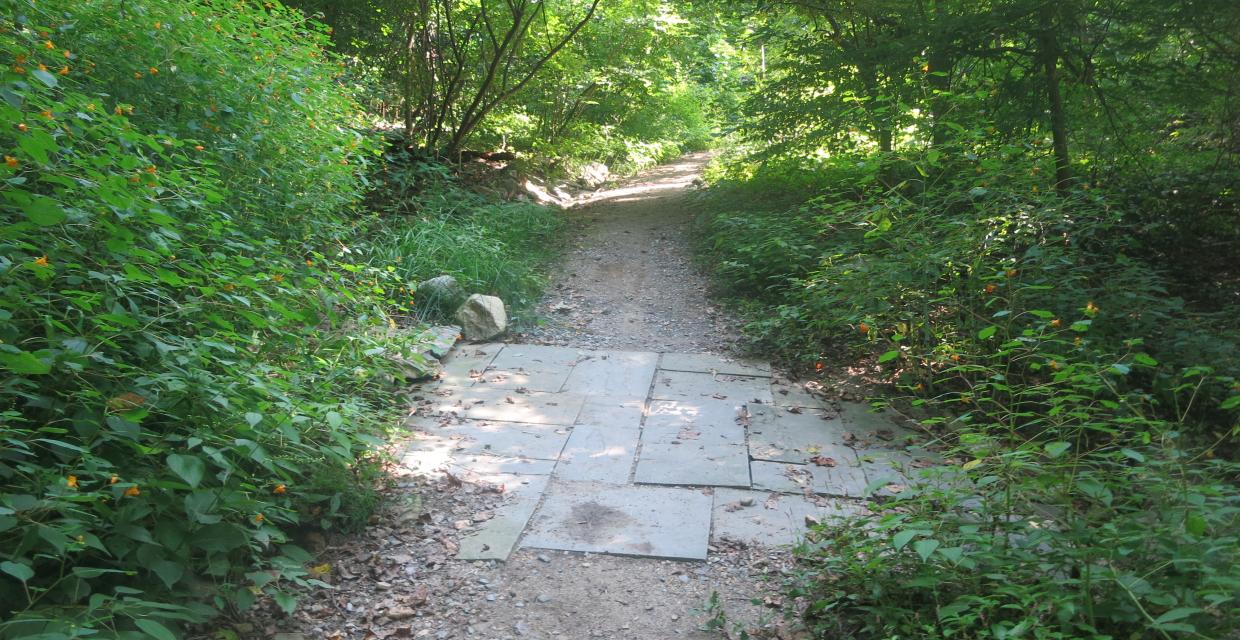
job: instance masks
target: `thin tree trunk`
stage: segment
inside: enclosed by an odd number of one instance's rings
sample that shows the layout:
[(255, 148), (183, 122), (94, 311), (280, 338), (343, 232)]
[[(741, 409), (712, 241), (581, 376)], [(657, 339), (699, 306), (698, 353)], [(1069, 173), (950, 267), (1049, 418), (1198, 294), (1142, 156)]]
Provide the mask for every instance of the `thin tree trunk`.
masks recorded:
[(1048, 1), (1039, 11), (1039, 54), (1047, 85), (1047, 97), (1050, 110), (1055, 166), (1055, 189), (1061, 195), (1067, 195), (1069, 184), (1072, 178), (1071, 161), (1068, 145), (1068, 124), (1060, 84), (1058, 65), (1061, 53), (1055, 32), (1054, 15), (1054, 5)]

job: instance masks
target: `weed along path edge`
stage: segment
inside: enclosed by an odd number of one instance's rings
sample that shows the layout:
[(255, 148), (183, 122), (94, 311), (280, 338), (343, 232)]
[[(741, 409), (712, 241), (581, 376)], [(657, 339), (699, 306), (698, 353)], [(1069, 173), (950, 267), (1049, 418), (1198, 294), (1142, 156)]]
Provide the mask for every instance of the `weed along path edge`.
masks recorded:
[(579, 214), (584, 221), (578, 243), (543, 308), (562, 317), (523, 339), (554, 343), (461, 344), (445, 360), (441, 378), (416, 389), (406, 425), (412, 437), (400, 457), (401, 484), (384, 514), (362, 538), (328, 551), (338, 590), (321, 592), (297, 619), (296, 632), (327, 637), (544, 638), (716, 638), (710, 626), (766, 627), (772, 637), (791, 637), (777, 610), (752, 604), (775, 586), (764, 583), (791, 569), (788, 548), (802, 537), (809, 525), (864, 511), (866, 487), (904, 484), (901, 469), (933, 458), (903, 440), (907, 432), (861, 405), (832, 405), (774, 376), (768, 363), (727, 356), (730, 320), (707, 300), (704, 277), (690, 268), (684, 191), (706, 159), (692, 156), (596, 196)]

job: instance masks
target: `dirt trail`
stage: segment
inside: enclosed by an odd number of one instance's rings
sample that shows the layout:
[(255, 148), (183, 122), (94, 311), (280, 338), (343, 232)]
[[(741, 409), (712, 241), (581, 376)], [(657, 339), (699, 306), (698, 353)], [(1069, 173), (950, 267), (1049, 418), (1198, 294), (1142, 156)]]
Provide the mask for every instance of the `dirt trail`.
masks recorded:
[(706, 153), (696, 153), (648, 171), (614, 187), (597, 193), (569, 213), (578, 229), (573, 247), (539, 310), (546, 323), (521, 335), (519, 341), (587, 348), (726, 353), (735, 342), (735, 324), (707, 295), (707, 277), (692, 266), (689, 236), (692, 220), (690, 187), (711, 157)]
[[(730, 628), (738, 622), (766, 637), (785, 637), (777, 610), (754, 605), (789, 568), (788, 554), (780, 550), (715, 543), (706, 563), (521, 549), (504, 562), (455, 559), (459, 536), (490, 518), (504, 499), (493, 489), (440, 474), (433, 477), (405, 475), (366, 532), (325, 545), (320, 556), (336, 589), (312, 591), (294, 616), (284, 618), (271, 603), (263, 603), (240, 629), (242, 637), (270, 638), (284, 632), (277, 640), (418, 638), (523, 639), (708, 640), (729, 637), (705, 628), (719, 610), (727, 613)], [(710, 158), (697, 153), (644, 173), (618, 187), (599, 192), (570, 214), (578, 225), (575, 244), (540, 309), (549, 321), (514, 340), (595, 349), (726, 353), (735, 342), (734, 322), (707, 297), (707, 278), (692, 266), (688, 236), (691, 223), (688, 188)], [(707, 608), (715, 593), (719, 608)]]

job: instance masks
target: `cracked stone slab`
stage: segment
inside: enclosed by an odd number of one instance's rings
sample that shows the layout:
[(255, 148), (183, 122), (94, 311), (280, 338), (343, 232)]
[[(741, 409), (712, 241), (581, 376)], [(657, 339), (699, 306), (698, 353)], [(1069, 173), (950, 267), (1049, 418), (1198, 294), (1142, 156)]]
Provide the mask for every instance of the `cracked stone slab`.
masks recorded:
[(503, 485), (506, 503), (497, 509), (493, 517), (459, 540), (458, 559), (467, 560), (495, 560), (506, 561), (520, 538), (547, 487), (549, 475), (520, 475), (502, 474), (481, 478), (486, 483), (492, 485)]
[(461, 387), (473, 385), (476, 375), (481, 375), (505, 346), (494, 342), (485, 344), (463, 346), (449, 353), (442, 359), (443, 369), (439, 379), (442, 384)]
[(740, 360), (720, 357), (716, 355), (707, 354), (665, 353), (662, 357), (659, 367), (667, 371), (694, 372), (703, 373), (715, 373), (746, 376), (771, 377), (771, 369), (769, 363), (753, 360)]
[(771, 388), (774, 406), (783, 407), (795, 407), (819, 409), (826, 409), (827, 405), (824, 399), (812, 392), (813, 389), (821, 388), (820, 382), (812, 381), (793, 381), (778, 379), (772, 379)]
[(887, 447), (897, 447), (917, 442), (917, 433), (896, 423), (893, 414), (884, 410), (873, 410), (868, 404), (845, 402), (839, 404), (839, 416), (846, 430), (855, 435), (863, 445), (874, 444)]
[(689, 427), (703, 432), (712, 431), (728, 433), (735, 433), (735, 429), (738, 425), (738, 418), (743, 405), (729, 400), (721, 400), (708, 397), (675, 401), (663, 400), (651, 401), (644, 425), (651, 428), (672, 427), (676, 428)]
[(856, 460), (852, 450), (846, 445), (847, 438), (845, 426), (839, 419), (824, 411), (805, 409), (798, 412), (774, 406), (747, 404), (749, 414), (749, 439), (751, 455), (754, 459), (807, 464), (812, 457), (821, 455), (838, 460)]
[(869, 480), (863, 467), (852, 454), (844, 458), (837, 459), (836, 467), (826, 467), (814, 464), (798, 464), (758, 460), (751, 461), (750, 465), (753, 488), (782, 493), (802, 494), (807, 491), (819, 495), (858, 498), (865, 498)]
[(730, 400), (737, 403), (757, 402), (770, 405), (773, 401), (768, 379), (763, 377), (672, 371), (659, 371), (656, 376), (653, 392), (651, 398), (657, 400), (698, 400), (709, 397), (721, 400)]
[(698, 490), (675, 488), (564, 482), (554, 482), (521, 543), (522, 547), (687, 560), (705, 560), (707, 556), (711, 518), (712, 498)]
[(619, 428), (640, 428), (645, 409), (645, 391), (640, 396), (630, 397), (588, 396), (585, 401), (576, 419), (576, 424), (581, 425), (601, 426)]
[(479, 381), (489, 387), (512, 389), (524, 388), (532, 391), (559, 392), (581, 356), (578, 350), (561, 347), (510, 344), (494, 359)]
[(659, 357), (657, 353), (643, 352), (625, 352), (608, 351), (604, 352), (584, 352), (562, 387), (562, 391), (592, 395), (646, 397), (655, 374)]
[(859, 511), (857, 506), (838, 500), (810, 500), (800, 496), (770, 494), (765, 492), (722, 488), (714, 491), (712, 539), (729, 540), (765, 546), (780, 546), (797, 544), (808, 528), (807, 517), (819, 522), (830, 523), (832, 519), (851, 515)]
[(555, 468), (555, 475), (558, 480), (624, 484), (628, 482), (636, 453), (641, 430), (636, 424), (629, 427), (610, 427), (599, 425), (579, 425), (573, 427), (566, 445)]
[(522, 393), (512, 389), (497, 388), (489, 386), (458, 387), (440, 386), (428, 396), (432, 401), (431, 410), (442, 413), (451, 413), (463, 418), (482, 420), (494, 420), (568, 426), (573, 424), (585, 402), (585, 396), (574, 394), (535, 392)]
[(450, 352), (460, 337), (461, 327), (453, 325), (433, 326), (417, 334), (414, 339), (422, 343), (425, 350), (435, 358), (442, 359)]
[(642, 484), (750, 487), (749, 457), (745, 444), (744, 427), (734, 424), (728, 429), (697, 430), (691, 427), (647, 427), (642, 431), (640, 452), (633, 481)]
[(409, 446), (409, 451), (419, 451), (427, 448), (437, 453), (447, 448), (453, 460), (463, 460), (468, 456), (492, 456), (537, 459), (554, 461), (558, 458), (568, 437), (567, 427), (529, 423), (483, 420), (468, 420), (457, 423), (447, 423), (434, 426), (418, 426), (423, 434)]

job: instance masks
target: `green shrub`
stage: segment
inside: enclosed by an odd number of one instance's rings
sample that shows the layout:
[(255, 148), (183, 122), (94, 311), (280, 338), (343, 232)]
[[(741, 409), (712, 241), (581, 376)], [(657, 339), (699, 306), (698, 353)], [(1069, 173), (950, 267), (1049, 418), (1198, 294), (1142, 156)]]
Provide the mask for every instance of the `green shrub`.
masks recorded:
[(392, 270), (356, 260), (348, 246), (359, 220), (347, 209), (366, 188), (361, 171), (370, 144), (352, 127), (357, 111), (332, 80), (337, 65), (320, 49), (323, 33), (274, 3), (9, 0), (2, 5), (0, 55), (13, 62), (0, 71), (0, 142), (5, 158), (0, 201), (0, 480), (0, 637), (167, 637), (171, 629), (272, 596), (286, 610), (295, 606), (294, 588), (313, 583), (306, 553), (288, 542), (299, 528), (355, 525), (365, 519), (372, 476), (367, 465), (388, 415), (388, 382), (403, 372), (385, 356), (412, 346), (390, 335), (389, 313), (409, 308), (399, 291), (411, 285)]

